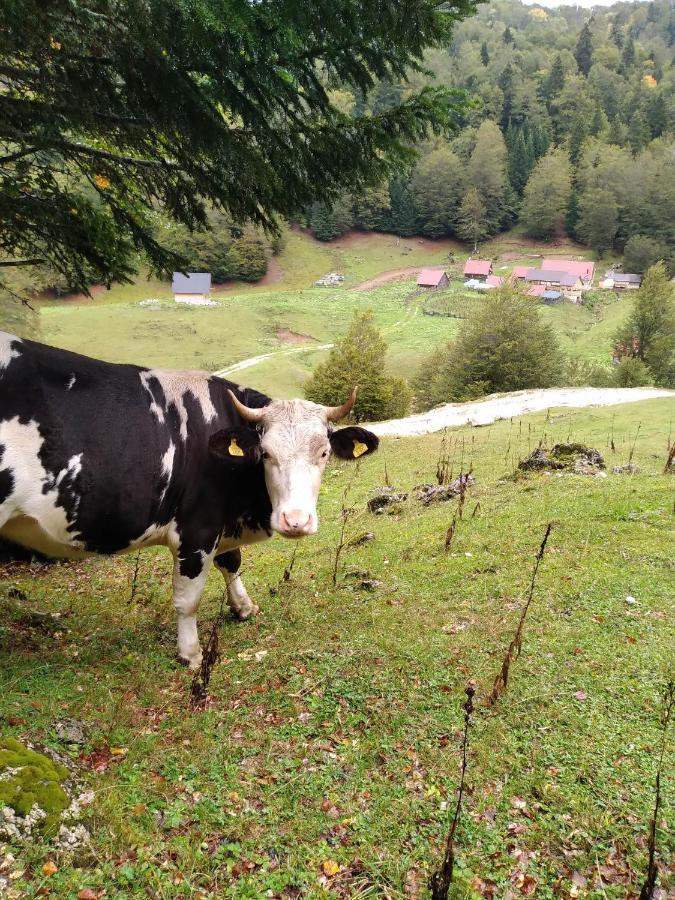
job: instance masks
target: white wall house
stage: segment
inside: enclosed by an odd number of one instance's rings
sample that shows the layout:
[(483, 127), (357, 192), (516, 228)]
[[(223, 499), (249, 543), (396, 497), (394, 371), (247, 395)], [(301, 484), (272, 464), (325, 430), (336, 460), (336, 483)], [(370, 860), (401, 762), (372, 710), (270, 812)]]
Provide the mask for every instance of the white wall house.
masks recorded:
[(174, 297), (176, 302), (196, 305), (209, 305), (211, 302), (210, 298), (211, 284), (211, 277), (210, 273), (187, 273), (173, 272), (172, 289)]

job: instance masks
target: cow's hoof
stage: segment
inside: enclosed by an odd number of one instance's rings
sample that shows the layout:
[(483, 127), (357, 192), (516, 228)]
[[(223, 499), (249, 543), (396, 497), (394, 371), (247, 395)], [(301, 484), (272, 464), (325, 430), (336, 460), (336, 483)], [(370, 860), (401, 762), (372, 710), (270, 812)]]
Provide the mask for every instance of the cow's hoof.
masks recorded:
[(244, 621), (259, 613), (259, 607), (255, 604), (251, 603), (248, 605), (240, 608), (234, 611), (234, 614), (239, 621)]
[(201, 652), (190, 657), (184, 656), (178, 652), (176, 658), (180, 665), (186, 667), (191, 671), (196, 671), (201, 666), (203, 655)]

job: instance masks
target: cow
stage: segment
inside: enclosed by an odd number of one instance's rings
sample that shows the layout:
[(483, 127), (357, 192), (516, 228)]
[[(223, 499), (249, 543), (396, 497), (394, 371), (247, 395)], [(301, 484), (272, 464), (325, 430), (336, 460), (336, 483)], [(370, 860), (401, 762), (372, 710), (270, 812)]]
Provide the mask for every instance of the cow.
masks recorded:
[(0, 537), (50, 556), (76, 559), (99, 554), (119, 554), (155, 545), (167, 545), (173, 556), (173, 602), (178, 618), (178, 657), (195, 670), (202, 660), (195, 613), (212, 563), (225, 577), (229, 607), (242, 621), (258, 612), (238, 575), (242, 547), (270, 538), (275, 532), (291, 540), (316, 533), (319, 525), (316, 506), (323, 471), (331, 453), (342, 459), (356, 459), (376, 451), (379, 438), (359, 426), (333, 427), (352, 410), (357, 389), (342, 406), (329, 407), (303, 400), (277, 400), (202, 371), (179, 371), (105, 362), (0, 332)]

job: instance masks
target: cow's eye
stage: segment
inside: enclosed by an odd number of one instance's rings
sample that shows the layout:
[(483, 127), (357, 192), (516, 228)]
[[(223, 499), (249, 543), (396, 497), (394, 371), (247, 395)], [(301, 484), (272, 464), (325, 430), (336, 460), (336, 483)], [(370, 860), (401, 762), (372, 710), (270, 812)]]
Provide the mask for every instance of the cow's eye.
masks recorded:
[(263, 461), (264, 460), (268, 460), (270, 459), (270, 455), (267, 451), (263, 451), (262, 454)]
[(321, 455), (321, 458), (327, 458), (328, 456), (328, 451), (326, 450), (324, 450)]

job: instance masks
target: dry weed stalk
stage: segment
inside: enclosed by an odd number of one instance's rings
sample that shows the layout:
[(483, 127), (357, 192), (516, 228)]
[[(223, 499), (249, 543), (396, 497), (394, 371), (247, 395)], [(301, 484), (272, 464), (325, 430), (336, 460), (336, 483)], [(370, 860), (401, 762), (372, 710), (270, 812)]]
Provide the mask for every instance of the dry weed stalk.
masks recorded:
[[(457, 510), (449, 527), (446, 532), (444, 547), (445, 552), (447, 553), (451, 545), (457, 529), (458, 522), (463, 519), (463, 514), (469, 477), (472, 473), (472, 468), (467, 472), (463, 474), (460, 470), (459, 481), (459, 498)], [(475, 507), (472, 517), (476, 515), (476, 509)], [(478, 502), (477, 508), (480, 506)]]
[(530, 586), (529, 595), (521, 613), (520, 619), (514, 636), (505, 655), (500, 672), (496, 676), (492, 690), (486, 700), (486, 705), (491, 706), (495, 704), (507, 688), (510, 666), (519, 657), (522, 646), (522, 637), (525, 620), (533, 598), (538, 570), (543, 557), (549, 536), (552, 529), (552, 523), (548, 523), (545, 534), (535, 560)]
[(475, 692), (475, 685), (471, 680), (465, 687), (466, 701), (463, 705), (464, 713), (464, 723), (461, 748), (462, 758), (459, 788), (453, 818), (447, 836), (443, 861), (440, 867), (431, 876), (429, 884), (433, 900), (444, 900), (448, 897), (449, 887), (453, 880), (455, 852), (454, 841), (461, 813), (467, 765), (468, 740), (472, 714), (474, 710), (473, 699)]
[(345, 535), (347, 524), (350, 517), (354, 512), (354, 509), (346, 505), (348, 495), (354, 480), (357, 476), (359, 471), (359, 465), (358, 462), (354, 469), (354, 474), (344, 490), (341, 509), (341, 515), (342, 521), (339, 540), (335, 550), (334, 562), (332, 574), (332, 583), (334, 587), (337, 582), (340, 558), (346, 544)]
[(139, 548), (136, 556), (132, 578), (130, 594), (128, 602), (129, 606), (134, 600), (136, 594), (139, 570), (140, 562), (140, 556), (141, 552)]
[(663, 474), (670, 474), (673, 470), (675, 462), (675, 442), (670, 448), (667, 459), (666, 464), (664, 468)]
[(220, 655), (219, 650), (219, 630), (224, 618), (225, 601), (227, 592), (222, 595), (219, 611), (214, 620), (209, 637), (203, 651), (202, 661), (199, 668), (195, 673), (193, 677), (190, 690), (189, 707), (194, 710), (202, 710), (206, 708), (208, 700), (208, 687), (213, 669)]
[(648, 862), (647, 877), (639, 895), (639, 900), (651, 900), (654, 896), (658, 871), (658, 866), (656, 862), (656, 831), (658, 816), (661, 804), (661, 775), (667, 735), (672, 711), (675, 700), (675, 682), (670, 681), (666, 688), (664, 697), (662, 721), (663, 729), (660, 754), (657, 769), (655, 785), (655, 802), (648, 841)]
[(449, 483), (450, 471), (449, 447), (447, 441), (447, 436), (446, 429), (444, 429), (442, 435), (436, 469), (436, 480), (438, 485), (442, 486)]
[(628, 461), (628, 465), (631, 465), (633, 458), (639, 433), (641, 428), (641, 422), (638, 424), (634, 440), (629, 453)]
[(288, 565), (285, 567), (282, 579), (283, 582), (287, 582), (290, 581), (295, 561), (298, 548), (298, 544), (296, 543), (292, 553), (291, 558)]

